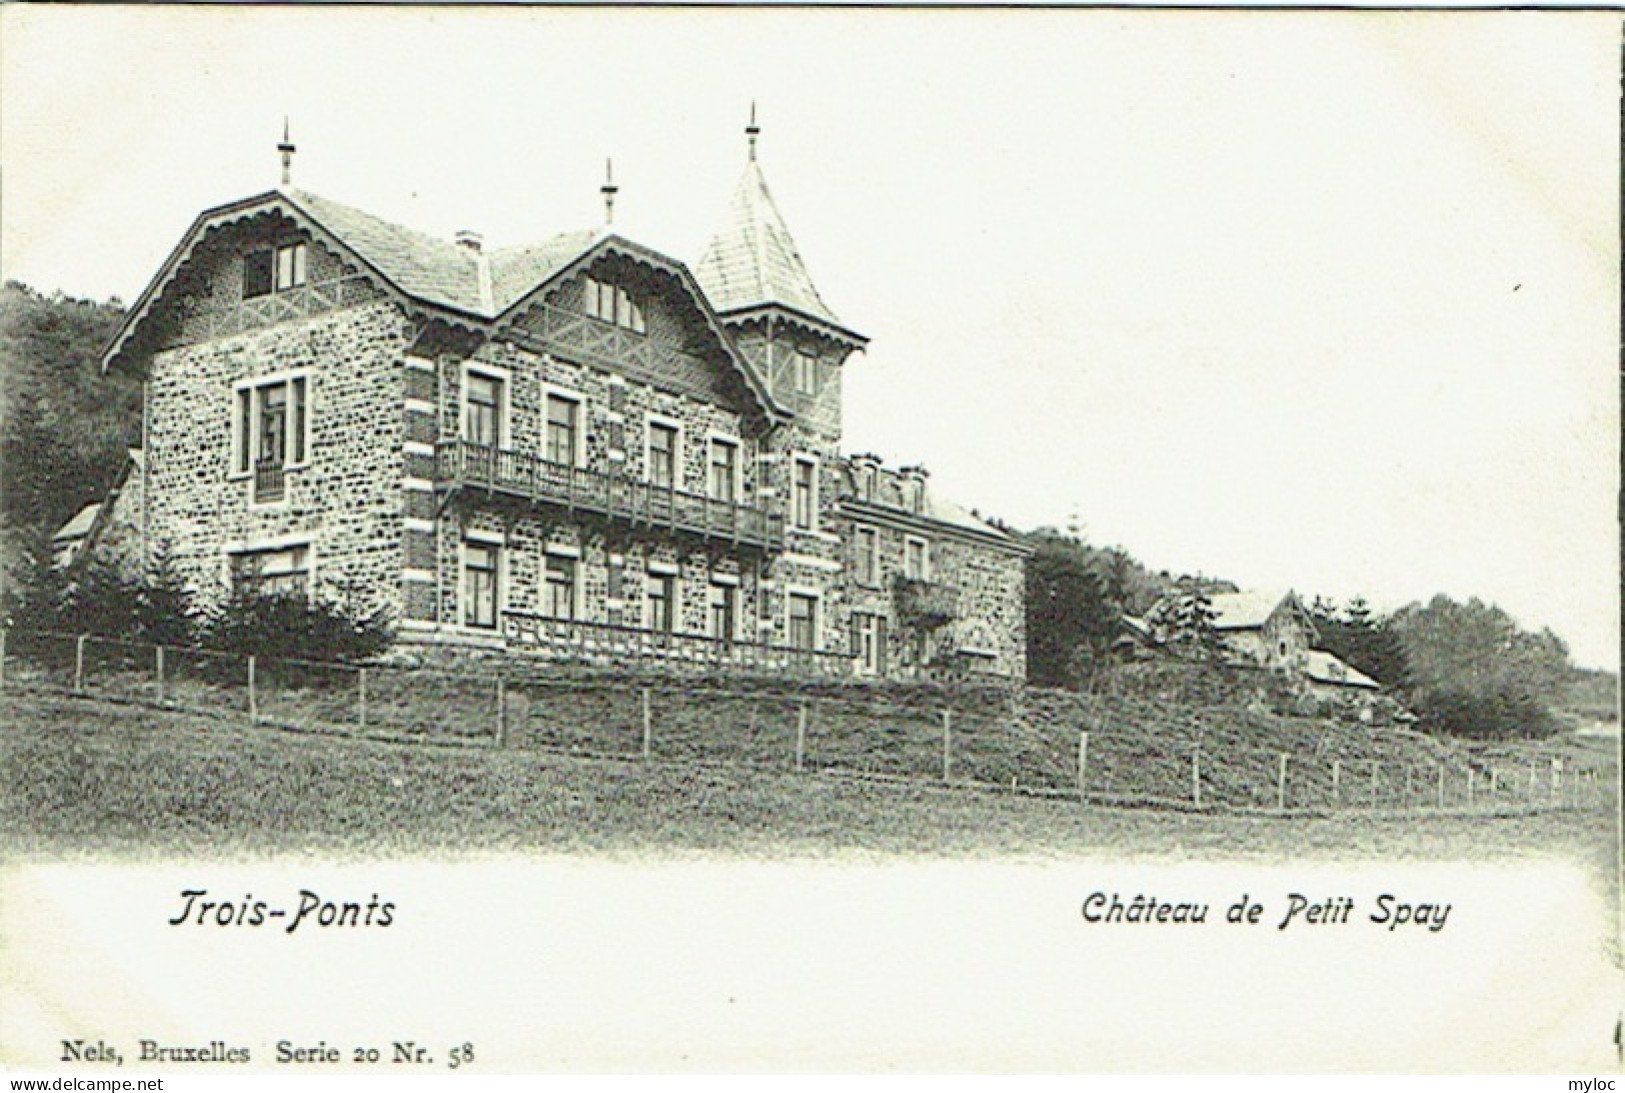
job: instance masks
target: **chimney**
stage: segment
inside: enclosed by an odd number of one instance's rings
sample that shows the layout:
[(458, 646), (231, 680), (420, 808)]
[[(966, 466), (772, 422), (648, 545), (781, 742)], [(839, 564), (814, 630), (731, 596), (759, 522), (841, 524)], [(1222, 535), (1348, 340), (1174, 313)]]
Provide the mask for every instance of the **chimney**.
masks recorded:
[(923, 509), (925, 482), (929, 475), (923, 464), (899, 468), (897, 473), (901, 484), (905, 504), (913, 513), (921, 513)]
[(480, 232), (469, 229), (464, 229), (456, 232), (453, 239), (457, 245), (468, 250), (473, 253), (477, 254), (481, 252), (483, 244), (483, 237)]

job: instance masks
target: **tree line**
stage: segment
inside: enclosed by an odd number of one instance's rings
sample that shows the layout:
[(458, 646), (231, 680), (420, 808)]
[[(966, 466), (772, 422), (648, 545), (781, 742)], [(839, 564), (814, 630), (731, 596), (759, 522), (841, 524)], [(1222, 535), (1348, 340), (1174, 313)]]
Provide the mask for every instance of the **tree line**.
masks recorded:
[[(1383, 615), (1360, 596), (1341, 604), (1317, 595), (1306, 604), (1320, 647), (1379, 683), (1411, 708), (1425, 731), (1482, 739), (1540, 738), (1554, 734), (1577, 716), (1613, 719), (1615, 676), (1573, 666), (1566, 644), (1548, 628), (1529, 632), (1500, 607), (1472, 597), (1463, 603), (1438, 595)], [(1223, 657), (1205, 605), (1210, 595), (1237, 587), (1221, 580), (1153, 573), (1120, 548), (1093, 547), (1075, 534), (1043, 528), (1024, 537), (1033, 550), (1026, 573), (1029, 679), (1044, 686), (1084, 688), (1116, 667), (1115, 645), (1125, 636), (1125, 616), (1143, 617), (1166, 651), (1200, 666)]]

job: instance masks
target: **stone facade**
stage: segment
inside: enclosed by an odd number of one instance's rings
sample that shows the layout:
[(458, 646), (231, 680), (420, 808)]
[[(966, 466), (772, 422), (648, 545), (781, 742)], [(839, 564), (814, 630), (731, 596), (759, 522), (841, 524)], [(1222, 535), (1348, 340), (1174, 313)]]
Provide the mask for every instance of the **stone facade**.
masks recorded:
[(281, 191), (204, 214), (135, 307), (109, 354), (144, 356), (149, 372), (143, 530), (206, 604), (243, 579), (388, 610), (402, 641), (508, 648), (540, 655), (655, 647), (676, 657), (887, 676), (1024, 675), (1023, 549), (1003, 531), (929, 494), (923, 477), (841, 455), (841, 370), (863, 340), (828, 319), (768, 300), (719, 314), (686, 266), (609, 235), (587, 236), (570, 252), (531, 258), (537, 287), (509, 301), (492, 297), (494, 255), (422, 237), (313, 196)]

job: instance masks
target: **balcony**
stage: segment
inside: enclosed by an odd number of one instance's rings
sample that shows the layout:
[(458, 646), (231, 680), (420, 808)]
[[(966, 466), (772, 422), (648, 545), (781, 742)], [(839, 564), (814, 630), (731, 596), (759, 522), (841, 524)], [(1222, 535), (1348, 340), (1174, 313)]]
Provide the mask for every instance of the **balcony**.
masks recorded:
[(958, 589), (952, 586), (900, 576), (895, 580), (894, 591), (899, 621), (905, 625), (932, 630), (958, 618)]
[(563, 508), (569, 512), (621, 521), (631, 525), (727, 542), (737, 546), (776, 552), (784, 546), (784, 518), (782, 514), (642, 482), (626, 475), (612, 475), (548, 461), (537, 455), (504, 450), (460, 440), (440, 441), (436, 451), (436, 484), (441, 490), (478, 489)]
[(550, 660), (581, 664), (623, 667), (630, 664), (819, 677), (842, 677), (852, 675), (855, 658), (842, 654), (735, 640), (724, 640), (702, 635), (665, 632), (603, 623), (553, 619), (523, 612), (507, 611), (503, 613), (504, 634), (513, 648), (533, 652)]
[(282, 461), (260, 460), (255, 463), (253, 477), (253, 498), (255, 503), (281, 502), (286, 497), (286, 472)]

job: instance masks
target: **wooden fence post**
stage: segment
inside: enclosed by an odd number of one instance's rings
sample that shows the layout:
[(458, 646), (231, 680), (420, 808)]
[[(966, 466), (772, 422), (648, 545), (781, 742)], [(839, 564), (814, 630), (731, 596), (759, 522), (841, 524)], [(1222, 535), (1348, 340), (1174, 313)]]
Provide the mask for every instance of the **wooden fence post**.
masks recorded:
[(155, 672), (158, 701), (162, 701), (165, 688), (165, 647), (158, 644), (155, 648)]
[(359, 667), (358, 672), (358, 724), (361, 729), (365, 730), (367, 722), (367, 671), (366, 667)]
[(806, 701), (802, 701), (798, 707), (797, 730), (795, 758), (795, 768), (798, 772), (804, 770), (806, 732), (807, 728), (808, 714)]
[(1202, 805), (1201, 798), (1200, 759), (1200, 748), (1198, 747), (1192, 750), (1192, 784), (1193, 804), (1195, 808), (1200, 809)]
[(504, 678), (499, 675), (496, 680), (496, 692), (495, 696), (497, 717), (496, 740), (496, 746), (499, 750), (506, 746), (507, 728), (507, 716)]
[(1279, 763), (1277, 783), (1277, 810), (1284, 812), (1286, 805), (1286, 786), (1288, 759), (1288, 753), (1282, 752), (1279, 756)]
[(83, 691), (84, 668), (84, 650), (87, 636), (82, 634), (76, 637), (74, 690), (77, 694)]
[(1334, 800), (1334, 804), (1341, 804), (1341, 792), (1340, 779), (1341, 765), (1340, 760), (1334, 759), (1332, 763), (1332, 772), (1331, 779), (1332, 793)]
[(256, 683), (257, 667), (256, 657), (252, 655), (248, 656), (247, 670), (248, 693), (250, 720), (258, 721), (257, 683)]
[(1088, 755), (1089, 734), (1086, 730), (1080, 733), (1078, 752), (1078, 785), (1080, 800), (1086, 802), (1086, 783)]
[(1370, 763), (1369, 774), (1370, 807), (1375, 808), (1378, 803), (1378, 792), (1380, 761), (1374, 760)]
[(645, 687), (641, 691), (642, 739), (642, 757), (646, 760), (651, 759), (652, 747), (652, 722), (651, 699), (649, 688)]
[(945, 708), (942, 713), (943, 748), (942, 775), (944, 782), (951, 779), (951, 711)]

